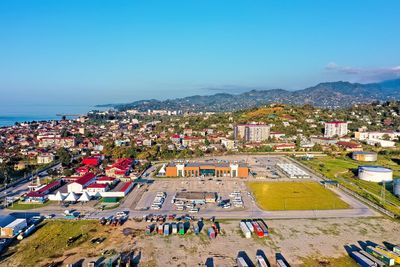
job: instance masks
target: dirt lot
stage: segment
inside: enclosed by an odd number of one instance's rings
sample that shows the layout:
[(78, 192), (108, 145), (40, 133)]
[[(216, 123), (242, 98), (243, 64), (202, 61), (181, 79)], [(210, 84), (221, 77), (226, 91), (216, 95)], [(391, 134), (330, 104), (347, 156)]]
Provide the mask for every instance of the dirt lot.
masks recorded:
[[(86, 240), (81, 240), (78, 245), (68, 248), (63, 246), (56, 251), (48, 251), (47, 258), (31, 266), (43, 266), (47, 262), (62, 262), (62, 266), (85, 259), (85, 263), (90, 260), (99, 258), (104, 251), (114, 249), (115, 253), (122, 252), (134, 252), (135, 260), (140, 263), (139, 266), (202, 266), (208, 258), (212, 258), (215, 266), (234, 266), (236, 255), (243, 250), (253, 262), (257, 250), (262, 250), (273, 265), (275, 263), (274, 254), (280, 251), (292, 266), (302, 266), (302, 262), (308, 257), (307, 263), (310, 267), (310, 258), (327, 259), (324, 266), (337, 266), (331, 258), (342, 258), (345, 254), (344, 245), (354, 244), (359, 246), (358, 241), (370, 241), (381, 244), (385, 241), (395, 244), (400, 243), (400, 236), (395, 234), (399, 228), (399, 223), (384, 218), (342, 219), (325, 219), (281, 220), (266, 221), (270, 229), (270, 237), (263, 239), (255, 237), (246, 240), (239, 230), (238, 221), (220, 221), (224, 234), (219, 236), (215, 240), (211, 240), (204, 234), (209, 222), (199, 236), (188, 234), (184, 236), (173, 236), (165, 237), (156, 235), (150, 236), (144, 236), (145, 222), (135, 222), (130, 220), (122, 226), (115, 227), (95, 225), (97, 231), (90, 231), (90, 238)], [(30, 237), (15, 246), (9, 251), (10, 257), (0, 263), (3, 266), (26, 266), (26, 253), (36, 253), (33, 245), (42, 234), (53, 234), (44, 232), (49, 225), (43, 227)], [(95, 245), (90, 242), (92, 237), (103, 236), (107, 238), (103, 243)], [(341, 266), (352, 266), (353, 262), (345, 258), (346, 264)], [(49, 237), (57, 239), (57, 235)]]

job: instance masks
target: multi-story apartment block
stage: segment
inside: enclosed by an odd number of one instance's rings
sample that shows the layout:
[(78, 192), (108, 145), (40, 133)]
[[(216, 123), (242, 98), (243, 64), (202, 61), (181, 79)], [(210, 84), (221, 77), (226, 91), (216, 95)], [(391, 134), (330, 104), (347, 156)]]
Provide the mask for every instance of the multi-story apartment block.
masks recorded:
[(235, 128), (234, 132), (235, 140), (243, 140), (246, 142), (260, 142), (264, 141), (268, 139), (270, 135), (270, 126), (268, 125), (256, 124), (239, 124), (241, 125), (236, 125)]
[(341, 137), (347, 135), (348, 131), (348, 122), (334, 121), (332, 122), (325, 122), (325, 127), (324, 136), (329, 138), (330, 137), (336, 137), (334, 136)]

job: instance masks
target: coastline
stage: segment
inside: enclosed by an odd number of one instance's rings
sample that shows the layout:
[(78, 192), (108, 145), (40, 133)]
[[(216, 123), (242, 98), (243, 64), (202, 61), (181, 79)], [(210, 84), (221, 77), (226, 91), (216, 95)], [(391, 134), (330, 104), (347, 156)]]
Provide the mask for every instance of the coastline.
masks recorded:
[(92, 110), (102, 110), (107, 108), (100, 108), (93, 105), (88, 106), (86, 105), (25, 105), (23, 106), (4, 106), (0, 107), (0, 127), (4, 127), (13, 126), (17, 122), (21, 123), (26, 122), (39, 121), (60, 120), (62, 116), (57, 116), (57, 114), (74, 114), (85, 115)]

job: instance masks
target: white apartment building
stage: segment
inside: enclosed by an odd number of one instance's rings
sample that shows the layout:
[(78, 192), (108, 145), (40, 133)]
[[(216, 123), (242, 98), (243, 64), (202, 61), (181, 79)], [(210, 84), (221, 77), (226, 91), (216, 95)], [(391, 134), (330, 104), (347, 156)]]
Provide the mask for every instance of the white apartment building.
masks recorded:
[(325, 126), (324, 137), (326, 137), (330, 138), (335, 136), (340, 137), (347, 135), (348, 131), (348, 122), (334, 121), (332, 122), (325, 122)]

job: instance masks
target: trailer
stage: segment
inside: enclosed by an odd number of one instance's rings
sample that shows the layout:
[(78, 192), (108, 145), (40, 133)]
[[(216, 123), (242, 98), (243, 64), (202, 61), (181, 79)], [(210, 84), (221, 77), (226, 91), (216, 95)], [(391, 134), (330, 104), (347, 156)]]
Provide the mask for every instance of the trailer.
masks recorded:
[(236, 262), (238, 267), (249, 267), (249, 266), (246, 261), (245, 261), (243, 257), (237, 257), (237, 258)]
[(184, 235), (185, 233), (185, 227), (183, 223), (179, 223), (179, 233), (180, 235)]
[(151, 225), (147, 225), (145, 230), (145, 234), (148, 235), (150, 235), (152, 231), (152, 226)]
[(277, 259), (276, 262), (277, 266), (280, 267), (290, 267), (281, 259)]
[(400, 257), (397, 253), (390, 251), (383, 247), (379, 246), (375, 247), (376, 250), (380, 252), (384, 255), (386, 256), (394, 259), (395, 263), (400, 264)]
[(365, 256), (360, 253), (356, 251), (352, 251), (354, 252), (350, 252), (350, 255), (353, 259), (355, 261), (362, 267), (374, 267), (375, 265), (375, 263), (371, 260)]
[(393, 252), (394, 252), (400, 255), (400, 245), (395, 246), (393, 248)]
[(259, 226), (257, 222), (253, 221), (252, 224), (254, 228), (254, 230), (258, 237), (264, 237), (264, 232), (260, 226)]
[(252, 233), (254, 233), (254, 228), (251, 222), (249, 221), (244, 222), (246, 223), (246, 225), (251, 232)]
[(208, 237), (209, 235), (210, 239), (215, 239), (216, 237), (216, 233), (214, 229), (215, 228), (209, 227), (207, 233), (208, 231)]
[(371, 246), (367, 246), (366, 251), (367, 252), (380, 260), (386, 264), (390, 266), (393, 266), (395, 264), (395, 260), (393, 258), (386, 256), (388, 255), (383, 254), (375, 248)]
[(243, 233), (246, 238), (251, 238), (251, 232), (248, 228), (245, 222), (241, 221), (243, 222), (240, 222), (240, 227)]
[(257, 220), (258, 225), (259, 225), (262, 230), (264, 234), (264, 236), (267, 236), (268, 234), (268, 229), (267, 227), (262, 220)]
[(164, 236), (168, 236), (170, 233), (170, 225), (167, 223), (165, 223), (164, 226)]
[(360, 252), (359, 250), (359, 253), (370, 259), (370, 260), (374, 262), (377, 267), (385, 267), (386, 265), (385, 263), (373, 256), (365, 251), (361, 250)]
[(193, 228), (195, 235), (199, 235), (199, 231), (200, 233), (199, 228), (199, 227), (196, 223), (195, 225), (194, 223)]
[(256, 255), (256, 259), (257, 267), (268, 267), (267, 263), (264, 258), (264, 257), (260, 255)]
[(158, 226), (158, 234), (162, 235), (163, 233), (163, 225), (161, 224), (159, 225)]
[(31, 225), (23, 232), (18, 235), (17, 239), (20, 240), (21, 240), (26, 237), (30, 235), (36, 228), (37, 227), (33, 224)]
[(177, 234), (178, 232), (178, 228), (176, 223), (172, 223), (171, 225), (172, 229), (172, 234)]

